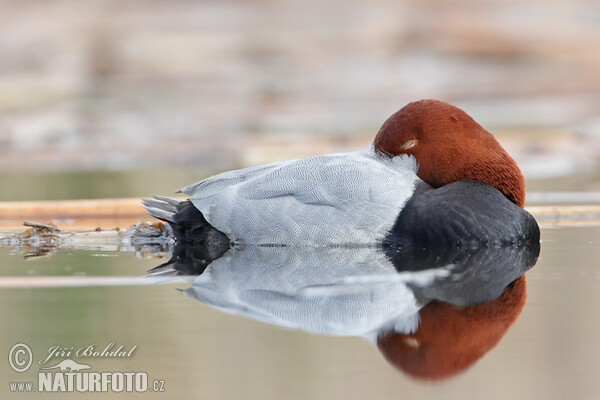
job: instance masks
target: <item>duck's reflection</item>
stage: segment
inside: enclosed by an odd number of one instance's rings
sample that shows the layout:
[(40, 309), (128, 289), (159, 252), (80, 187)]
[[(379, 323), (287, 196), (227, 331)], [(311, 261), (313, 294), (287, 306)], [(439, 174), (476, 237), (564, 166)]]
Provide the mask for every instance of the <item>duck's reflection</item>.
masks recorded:
[(347, 248), (333, 247), (237, 247), (211, 254), (204, 248), (177, 245), (170, 261), (150, 271), (150, 275), (194, 275), (191, 287), (183, 291), (185, 295), (217, 309), (285, 327), (332, 335), (365, 337), (374, 343), (392, 365), (414, 377), (436, 379), (447, 377), (462, 371), (495, 346), (520, 313), (525, 301), (525, 272), (535, 264), (539, 253), (539, 234), (530, 236), (527, 241), (498, 247), (435, 249), (400, 249), (376, 247)]
[(519, 315), (525, 303), (526, 295), (526, 282), (524, 275), (508, 285), (499, 297), (486, 303), (468, 306), (459, 306), (449, 303), (434, 300), (419, 311), (420, 323), (417, 331), (410, 334), (394, 332), (378, 337), (377, 346), (386, 359), (394, 366), (415, 378), (426, 379), (444, 379), (460, 373), (484, 355), (498, 343)]

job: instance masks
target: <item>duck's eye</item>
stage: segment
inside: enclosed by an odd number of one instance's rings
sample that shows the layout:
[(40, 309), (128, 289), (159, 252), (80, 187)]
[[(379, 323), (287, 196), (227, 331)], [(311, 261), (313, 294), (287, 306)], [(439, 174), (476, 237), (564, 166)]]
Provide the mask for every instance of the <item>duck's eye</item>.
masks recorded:
[(408, 346), (414, 348), (418, 348), (420, 347), (420, 343), (418, 339), (413, 337), (408, 336), (405, 336), (402, 338), (402, 342)]
[(417, 144), (417, 140), (415, 139), (409, 139), (399, 145), (399, 149), (405, 151), (412, 148)]

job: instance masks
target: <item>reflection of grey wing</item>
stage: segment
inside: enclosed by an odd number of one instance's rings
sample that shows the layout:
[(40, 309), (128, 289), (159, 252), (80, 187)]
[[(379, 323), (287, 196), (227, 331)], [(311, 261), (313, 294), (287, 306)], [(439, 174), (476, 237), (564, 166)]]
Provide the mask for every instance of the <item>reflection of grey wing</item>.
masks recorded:
[(292, 247), (282, 248), (248, 246), (241, 249), (233, 249), (211, 264), (204, 274), (197, 277), (192, 286), (184, 292), (187, 296), (226, 312), (241, 315), (280, 326), (327, 334), (371, 337), (382, 330), (392, 330), (400, 332), (410, 332), (417, 328), (419, 306), (408, 284), (412, 282), (426, 283), (438, 277), (438, 272), (423, 271), (398, 274), (378, 247), (346, 249), (336, 248), (312, 248)]
[(373, 243), (381, 239), (391, 228), (400, 210), (412, 193), (416, 176), (416, 163), (413, 157), (396, 157), (391, 160), (378, 158), (372, 150), (353, 153), (328, 155), (284, 162), (223, 174), (184, 189), (184, 193), (190, 195), (192, 203), (201, 211), (209, 223), (224, 233), (235, 242), (258, 244), (314, 244), (333, 243), (342, 244)]
[(203, 286), (193, 286), (185, 291), (186, 296), (191, 297), (203, 303), (222, 311), (247, 317), (274, 325), (330, 335), (374, 337), (381, 329), (385, 330), (408, 333), (414, 331), (418, 324), (418, 309), (409, 289), (402, 283), (392, 283), (378, 287), (355, 288), (354, 294), (309, 296), (294, 296), (276, 291), (258, 290), (251, 290), (238, 293), (237, 301), (221, 297), (219, 293)]

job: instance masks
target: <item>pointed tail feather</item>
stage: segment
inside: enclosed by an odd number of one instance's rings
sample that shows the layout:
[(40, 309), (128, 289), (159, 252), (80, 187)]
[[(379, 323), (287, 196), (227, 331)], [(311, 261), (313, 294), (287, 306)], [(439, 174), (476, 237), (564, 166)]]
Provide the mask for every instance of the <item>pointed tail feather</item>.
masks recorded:
[(150, 215), (169, 224), (178, 242), (204, 246), (208, 249), (211, 257), (220, 256), (224, 251), (230, 247), (230, 242), (226, 235), (221, 232), (208, 223), (201, 212), (188, 200), (183, 201), (156, 195), (151, 199), (142, 199), (144, 206)]
[(175, 216), (178, 211), (178, 207), (182, 202), (177, 200), (164, 197), (160, 196), (152, 196), (157, 200), (147, 199), (142, 199), (142, 202), (148, 213), (152, 216), (163, 221), (168, 222), (171, 226), (171, 224), (176, 223)]

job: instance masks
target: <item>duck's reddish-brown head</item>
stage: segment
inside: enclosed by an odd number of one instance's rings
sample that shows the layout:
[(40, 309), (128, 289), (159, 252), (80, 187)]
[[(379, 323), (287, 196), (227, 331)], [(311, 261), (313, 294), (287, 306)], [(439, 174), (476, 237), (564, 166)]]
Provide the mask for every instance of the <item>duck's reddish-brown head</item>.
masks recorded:
[(483, 128), (462, 110), (445, 102), (434, 100), (421, 100), (410, 103), (387, 119), (375, 137), (374, 146), (377, 151), (388, 156), (395, 156), (401, 154), (409, 154), (415, 157), (419, 165), (418, 175), (423, 181), (436, 188), (454, 182), (464, 180), (477, 180), (497, 188), (518, 206), (523, 207), (525, 199), (525, 189), (524, 178), (515, 162), (488, 131)]

